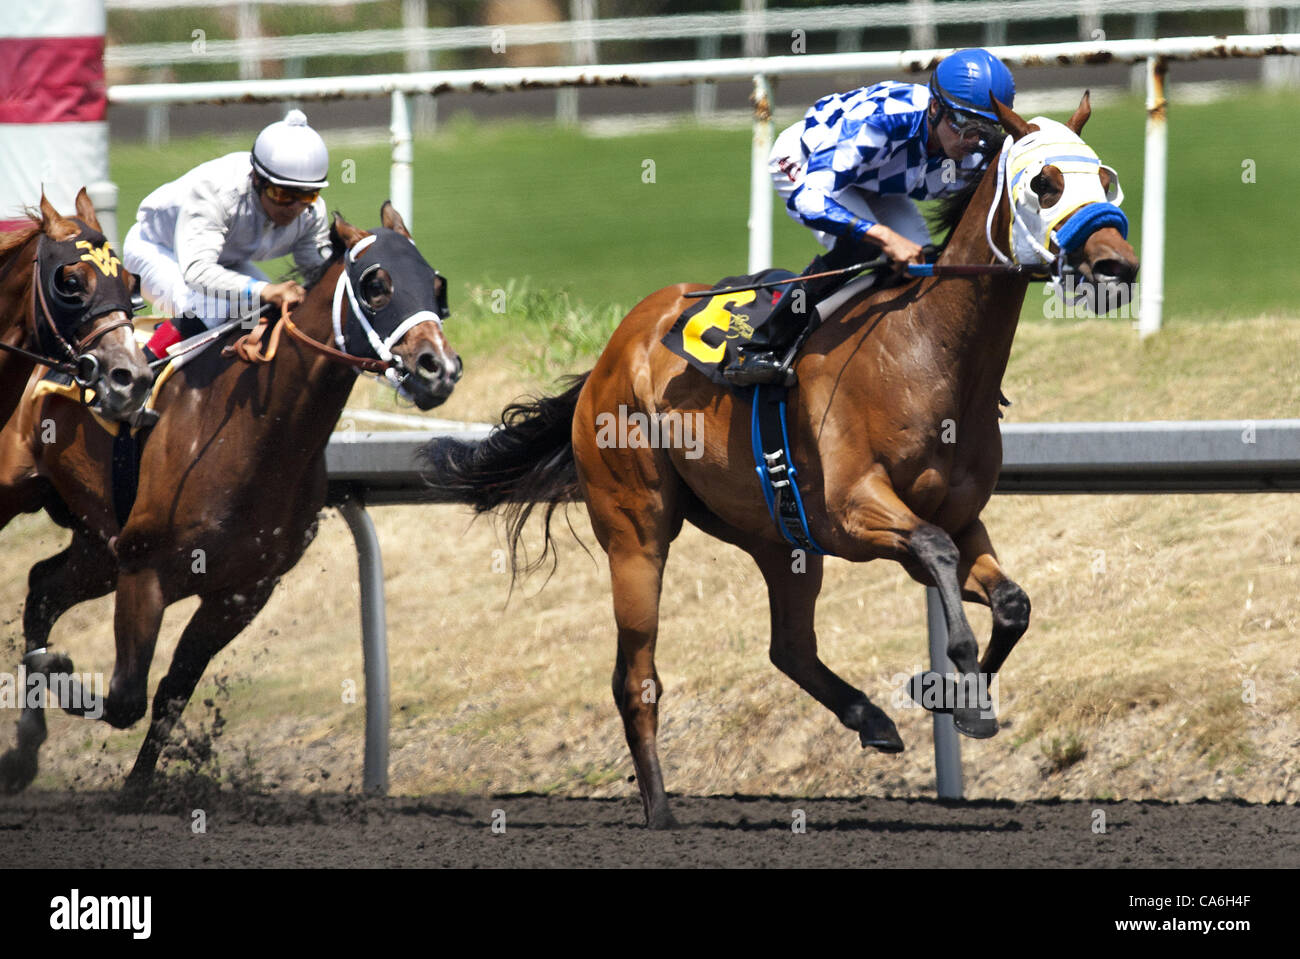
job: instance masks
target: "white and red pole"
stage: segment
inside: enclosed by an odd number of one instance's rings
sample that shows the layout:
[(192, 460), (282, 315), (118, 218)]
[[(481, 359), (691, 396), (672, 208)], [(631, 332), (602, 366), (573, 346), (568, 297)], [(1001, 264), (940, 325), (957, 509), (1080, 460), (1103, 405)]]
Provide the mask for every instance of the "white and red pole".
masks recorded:
[[(24, 226), (23, 208), (38, 206), (42, 190), (60, 213), (73, 216), (76, 192), (83, 186), (105, 198), (108, 176), (107, 95), (104, 72), (105, 0), (21, 0), (6, 5), (0, 24), (0, 230)], [(100, 213), (101, 223), (114, 241), (115, 226)]]

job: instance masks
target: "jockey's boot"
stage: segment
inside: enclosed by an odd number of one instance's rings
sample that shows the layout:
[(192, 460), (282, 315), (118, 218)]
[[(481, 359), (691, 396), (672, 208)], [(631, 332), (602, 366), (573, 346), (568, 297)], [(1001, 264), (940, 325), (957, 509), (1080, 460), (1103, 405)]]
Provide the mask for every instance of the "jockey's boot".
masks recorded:
[[(792, 370), (793, 352), (791, 348), (798, 342), (808, 326), (815, 304), (852, 278), (849, 273), (788, 284), (777, 305), (765, 323), (769, 333), (767, 345), (742, 345), (734, 362), (721, 372), (729, 384), (739, 387), (766, 384), (793, 385), (795, 378)], [(839, 242), (828, 254), (816, 257), (800, 275), (805, 276), (847, 267), (867, 259), (872, 248), (863, 244)]]
[(169, 318), (158, 325), (145, 347), (146, 355), (150, 357), (150, 362), (167, 356), (169, 348), (179, 343), (182, 337), (179, 331)]

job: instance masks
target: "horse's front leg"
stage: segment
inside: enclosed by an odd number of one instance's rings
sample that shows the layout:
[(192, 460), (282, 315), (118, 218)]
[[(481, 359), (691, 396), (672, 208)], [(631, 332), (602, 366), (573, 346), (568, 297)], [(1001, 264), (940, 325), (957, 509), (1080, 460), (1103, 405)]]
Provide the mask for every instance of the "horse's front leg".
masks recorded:
[(102, 706), (104, 720), (117, 728), (127, 728), (144, 716), (147, 710), (147, 684), (149, 670), (166, 603), (158, 573), (149, 567), (120, 573), (117, 585), (115, 619), (116, 658), (108, 695)]
[[(115, 563), (108, 551), (92, 537), (79, 530), (66, 550), (34, 565), (29, 575), (29, 590), (23, 613), (25, 648), (23, 663), (26, 681), (21, 684), (22, 710), (18, 723), (16, 746), (0, 758), (0, 790), (11, 793), (23, 790), (34, 778), (38, 769), (38, 752), (47, 735), (44, 712), (48, 688), (57, 683), (63, 694), (61, 705), (69, 711), (97, 718), (98, 695), (92, 700), (91, 691), (83, 688), (73, 674), (73, 663), (67, 655), (48, 649), (48, 641), (53, 625), (62, 613), (83, 601), (103, 595), (111, 590), (116, 577)], [(34, 687), (29, 695), (27, 685)]]
[(991, 682), (1022, 635), (1026, 632), (1030, 619), (1030, 601), (1025, 591), (1005, 574), (997, 558), (983, 523), (977, 520), (955, 539), (961, 556), (961, 568), (964, 572), (963, 594), (965, 598), (988, 605), (992, 613), (992, 630), (990, 640), (979, 667), (987, 683)]
[(909, 692), (927, 709), (952, 713), (957, 730), (974, 738), (989, 738), (997, 733), (997, 722), (987, 688), (981, 681), (978, 660), (978, 645), (962, 605), (961, 577), (958, 572), (962, 555), (950, 535), (941, 528), (920, 518), (899, 498), (881, 470), (868, 475), (854, 491), (840, 518), (840, 527), (830, 548), (851, 561), (886, 557), (902, 563), (909, 571), (922, 573), (938, 590), (949, 634), (948, 655), (960, 675), (960, 686), (928, 673), (914, 678)]

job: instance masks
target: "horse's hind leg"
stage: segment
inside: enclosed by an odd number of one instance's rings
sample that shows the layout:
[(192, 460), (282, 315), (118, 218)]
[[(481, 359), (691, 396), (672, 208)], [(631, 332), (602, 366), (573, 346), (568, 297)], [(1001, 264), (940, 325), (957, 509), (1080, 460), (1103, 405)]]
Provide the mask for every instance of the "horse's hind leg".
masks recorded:
[[(63, 704), (70, 712), (94, 713), (94, 705), (72, 675), (73, 665), (68, 656), (46, 650), (49, 635), (55, 622), (63, 613), (82, 602), (104, 595), (112, 590), (116, 577), (115, 561), (102, 543), (80, 531), (75, 531), (72, 541), (65, 550), (34, 565), (29, 575), (29, 591), (23, 614), (25, 645), (24, 665), (28, 675), (66, 675), (69, 700)], [(47, 734), (43, 708), (29, 709), (24, 705), (18, 724), (17, 745), (0, 759), (0, 787), (6, 792), (16, 792), (26, 787), (36, 775), (38, 751)]]
[[(671, 828), (677, 824), (670, 812), (656, 746), (659, 702), (664, 691), (654, 660), (662, 576), (671, 541), (680, 530), (682, 519), (677, 507), (678, 480), (672, 475), (666, 482), (622, 488), (616, 498), (602, 491), (621, 485), (606, 472), (610, 466), (601, 459), (590, 468), (601, 471), (604, 482), (588, 483), (586, 497), (593, 528), (608, 557), (619, 643), (612, 680), (613, 696), (621, 716), (632, 757), (648, 826), (653, 829)], [(655, 464), (647, 463), (635, 471), (641, 478), (659, 471)], [(658, 467), (671, 471), (671, 466), (661, 462)]]
[(128, 792), (139, 794), (150, 785), (162, 749), (190, 699), (199, 680), (213, 657), (230, 642), (252, 621), (268, 600), (277, 580), (271, 579), (254, 587), (230, 590), (203, 596), (200, 605), (182, 633), (168, 671), (159, 684), (153, 702), (151, 723), (126, 784)]
[(982, 673), (991, 678), (1000, 669), (1010, 652), (1027, 629), (1030, 617), (1030, 601), (1023, 589), (1005, 575), (998, 561), (984, 525), (977, 520), (955, 540), (961, 555), (961, 567), (967, 571), (963, 590), (965, 597), (990, 606), (993, 623), (991, 637), (979, 667)]
[(902, 752), (904, 745), (893, 721), (863, 693), (846, 682), (824, 664), (818, 656), (814, 623), (815, 605), (822, 585), (823, 559), (818, 555), (805, 555), (803, 564), (796, 566), (790, 547), (766, 543), (749, 551), (757, 563), (768, 587), (771, 622), (770, 658), (775, 666), (836, 715), (845, 726), (858, 732), (862, 746), (890, 753)]

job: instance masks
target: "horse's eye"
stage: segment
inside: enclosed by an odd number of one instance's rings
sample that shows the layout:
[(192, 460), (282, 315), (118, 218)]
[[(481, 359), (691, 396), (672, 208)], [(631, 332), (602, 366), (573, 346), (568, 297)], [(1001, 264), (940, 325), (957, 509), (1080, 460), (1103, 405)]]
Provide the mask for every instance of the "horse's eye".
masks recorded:
[(54, 277), (54, 290), (62, 297), (69, 299), (80, 299), (87, 293), (81, 273), (73, 267), (61, 267)]
[(361, 296), (372, 309), (379, 310), (387, 306), (391, 299), (393, 290), (391, 278), (387, 271), (381, 268), (374, 268), (366, 272), (361, 278), (359, 292)]
[(1030, 187), (1038, 196), (1043, 206), (1052, 206), (1060, 195), (1045, 171), (1040, 171), (1030, 182)]

